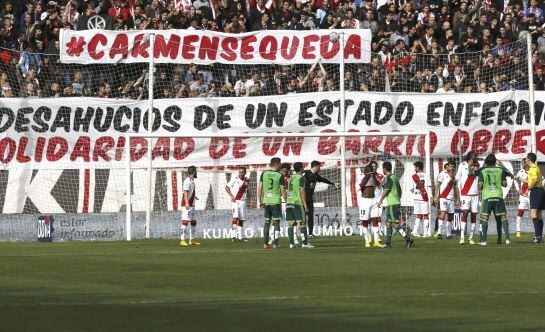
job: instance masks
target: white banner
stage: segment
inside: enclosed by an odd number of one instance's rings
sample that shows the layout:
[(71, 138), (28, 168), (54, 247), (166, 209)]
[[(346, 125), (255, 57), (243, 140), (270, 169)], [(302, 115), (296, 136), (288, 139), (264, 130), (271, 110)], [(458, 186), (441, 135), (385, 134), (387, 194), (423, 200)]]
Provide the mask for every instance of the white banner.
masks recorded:
[[(200, 166), (221, 166), (243, 164), (265, 164), (275, 155), (288, 162), (314, 160), (332, 161), (340, 159), (339, 140), (331, 138), (286, 138), (276, 132), (340, 132), (339, 96), (338, 92), (327, 92), (264, 97), (155, 100), (153, 133), (185, 137), (157, 139), (153, 143), (154, 165), (176, 167), (193, 164)], [(147, 101), (141, 101), (86, 98), (60, 98), (56, 99), (0, 99), (0, 159), (3, 169), (79, 169), (122, 167), (126, 133), (147, 133)], [(346, 92), (346, 130), (363, 132), (374, 131), (430, 131), (432, 139), (432, 157), (458, 156), (472, 149), (481, 155), (493, 152), (501, 159), (512, 160), (521, 158), (530, 151), (530, 121), (526, 91), (485, 94), (397, 94)], [(346, 138), (347, 158), (357, 159), (372, 155), (407, 156), (424, 156), (423, 137), (392, 136)], [(131, 140), (131, 156), (135, 167), (146, 165), (147, 141), (141, 138)], [(246, 138), (194, 139), (191, 135), (221, 133), (230, 135), (259, 132), (276, 133), (264, 139)], [(540, 141), (545, 131), (541, 122), (545, 93), (538, 92), (536, 96), (538, 151), (545, 152), (545, 145)]]
[[(100, 63), (129, 63), (148, 62), (150, 57), (149, 34), (155, 34), (154, 56), (157, 63), (189, 63), (210, 64), (214, 63), (241, 64), (276, 64), (287, 65), (295, 63), (306, 64), (314, 63), (321, 58), (323, 62), (340, 63), (340, 42), (330, 42), (330, 34), (333, 30), (290, 31), (286, 30), (269, 30), (257, 31), (240, 34), (231, 34), (198, 30), (157, 30), (135, 31), (91, 30), (78, 31), (62, 29), (60, 37), (61, 48), (60, 53), (61, 61), (65, 63), (93, 64)], [(371, 32), (367, 29), (349, 29), (341, 31), (345, 34), (345, 63), (369, 63), (371, 58)]]

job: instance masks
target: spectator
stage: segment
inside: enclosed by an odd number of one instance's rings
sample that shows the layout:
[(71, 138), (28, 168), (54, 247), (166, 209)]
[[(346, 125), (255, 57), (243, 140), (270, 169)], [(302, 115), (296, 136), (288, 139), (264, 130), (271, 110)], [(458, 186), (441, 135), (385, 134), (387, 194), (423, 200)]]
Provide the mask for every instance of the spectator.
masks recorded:
[(455, 93), (455, 92), (451, 87), (452, 84), (450, 80), (446, 80), (442, 86), (443, 87), (438, 88), (436, 92), (437, 93), (445, 93), (443, 94), (450, 93)]
[[(521, 31), (531, 31), (534, 48), (532, 59), (536, 87), (543, 90), (543, 63), (535, 54), (535, 50), (545, 44), (544, 14), (541, 1), (448, 0), (448, 6), (442, 0), (410, 1), (377, 1), (327, 0), (271, 2), (267, 0), (234, 1), (226, 0), (92, 0), (26, 1), (0, 0), (0, 47), (7, 49), (0, 63), (2, 96), (58, 97), (63, 96), (93, 96), (139, 99), (147, 98), (148, 74), (141, 65), (118, 64), (114, 66), (89, 65), (81, 66), (62, 64), (59, 60), (60, 45), (59, 40), (60, 29), (75, 29), (80, 16), (113, 15), (116, 29), (174, 29), (211, 30), (232, 33), (243, 33), (248, 31), (286, 29), (297, 30), (357, 28), (370, 29), (372, 34), (371, 46), (373, 55), (369, 64), (348, 65), (345, 70), (345, 90), (428, 92), (444, 91), (486, 92), (528, 88), (525, 43), (517, 41)], [(262, 66), (251, 68), (244, 65), (160, 65), (155, 75), (155, 98), (171, 98), (265, 95), (338, 90), (340, 81), (334, 71), (326, 72), (332, 65), (320, 63), (314, 66), (298, 64), (284, 67)]]
[(536, 91), (537, 90), (545, 90), (545, 76), (543, 72), (543, 68), (539, 68), (534, 76), (534, 82)]
[(190, 85), (189, 89), (191, 94), (195, 96), (206, 96), (206, 95), (208, 91), (208, 85), (206, 85), (204, 81), (204, 77), (202, 74), (198, 74), (196, 80)]

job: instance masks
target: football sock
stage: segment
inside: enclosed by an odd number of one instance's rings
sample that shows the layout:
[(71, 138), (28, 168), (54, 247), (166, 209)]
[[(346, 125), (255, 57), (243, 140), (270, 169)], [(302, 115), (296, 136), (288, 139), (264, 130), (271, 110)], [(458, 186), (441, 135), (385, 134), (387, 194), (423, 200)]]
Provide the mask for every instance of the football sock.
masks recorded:
[(380, 242), (380, 237), (379, 230), (378, 226), (372, 226), (372, 231), (374, 239), (375, 244), (376, 243)]
[(539, 238), (542, 238), (543, 234), (544, 225), (544, 221), (541, 219), (538, 220)]
[(413, 231), (416, 235), (418, 232), (418, 231), (421, 220), (422, 219), (418, 218), (414, 220), (416, 221), (415, 222)]
[(266, 221), (265, 221), (263, 233), (264, 240), (264, 244), (268, 244), (269, 240), (270, 228), (270, 222)]
[(476, 225), (477, 224), (472, 222), (470, 225), (469, 239), (472, 240), (472, 239), (474, 235)]
[(447, 237), (450, 237), (452, 234), (452, 221), (448, 220), (447, 221), (447, 229), (446, 233)]
[(498, 217), (496, 220), (497, 232), (498, 240), (501, 240), (502, 236), (502, 222)]
[(240, 241), (243, 237), (243, 227), (241, 226), (237, 226), (237, 236)]
[(393, 230), (392, 226), (388, 226), (387, 229), (386, 240), (386, 244), (390, 245), (391, 243), (392, 236), (393, 232)]
[(399, 233), (406, 241), (410, 240), (410, 238), (403, 228), (399, 225), (395, 228)]
[(488, 223), (487, 221), (482, 221), (481, 224), (482, 231), (481, 232), (481, 242), (485, 242), (487, 241), (487, 237)]
[(306, 226), (302, 226), (301, 229), (301, 236), (303, 244), (308, 244), (308, 228)]
[(290, 245), (294, 245), (294, 229), (293, 225), (290, 225), (288, 228), (288, 236)]
[(189, 239), (190, 241), (194, 239), (196, 236), (196, 225), (191, 225), (190, 228), (189, 235)]
[(364, 240), (366, 243), (370, 242), (370, 240), (369, 231), (367, 226), (363, 226), (362, 228), (362, 232), (363, 234)]
[(180, 239), (181, 241), (185, 240), (186, 231), (187, 229), (187, 225), (182, 225), (181, 228), (181, 232)]
[(462, 221), (461, 224), (460, 235), (461, 239), (464, 239), (465, 237), (466, 223), (467, 225), (466, 221)]
[(232, 219), (231, 226), (231, 238), (236, 238), (237, 223), (236, 219)]
[(443, 223), (444, 221), (442, 219), (438, 219), (438, 225), (436, 229), (437, 233), (440, 235), (441, 235)]
[(501, 223), (503, 224), (503, 228), (505, 235), (506, 240), (510, 240), (509, 231), (509, 224), (507, 220), (505, 220)]
[(423, 226), (423, 231), (424, 235), (432, 233), (431, 232), (430, 227), (430, 223), (429, 219), (424, 219)]
[(275, 244), (279, 245), (280, 229), (280, 223), (278, 220), (276, 223), (275, 221), (274, 234)]
[(516, 221), (516, 232), (520, 232), (521, 230), (521, 217), (519, 216), (517, 216)]

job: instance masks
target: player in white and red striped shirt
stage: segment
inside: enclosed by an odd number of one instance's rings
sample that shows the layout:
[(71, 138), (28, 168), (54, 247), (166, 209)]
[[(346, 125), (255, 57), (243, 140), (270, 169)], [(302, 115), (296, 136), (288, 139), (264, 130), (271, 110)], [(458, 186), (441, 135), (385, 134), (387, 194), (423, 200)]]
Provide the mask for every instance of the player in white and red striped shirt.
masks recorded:
[(516, 236), (517, 238), (521, 237), (521, 220), (524, 214), (524, 211), (530, 209), (530, 203), (528, 186), (527, 182), (528, 176), (527, 171), (525, 167), (525, 159), (522, 160), (521, 168), (516, 175), (514, 183), (517, 191), (519, 194), (519, 203), (517, 216), (516, 221)]
[(232, 202), (232, 218), (231, 222), (232, 232), (232, 238), (233, 242), (247, 242), (243, 237), (243, 224), (246, 219), (245, 213), (246, 209), (246, 201), (248, 193), (249, 180), (246, 176), (246, 168), (242, 166), (238, 170), (238, 174), (232, 176), (230, 182), (226, 185), (225, 189)]
[(447, 239), (452, 239), (452, 223), (455, 211), (455, 206), (459, 204), (459, 197), (458, 192), (456, 189), (456, 183), (454, 171), (455, 165), (454, 161), (449, 161), (446, 165), (444, 170), (439, 174), (436, 180), (436, 183), (434, 199), (434, 204), (439, 207), (438, 226), (438, 232), (435, 237), (442, 240), (442, 227), (445, 217), (447, 217), (447, 232), (446, 230)]
[(415, 223), (413, 229), (412, 236), (419, 237), (421, 236), (418, 231), (421, 220), (423, 220), (423, 231), (422, 236), (426, 237), (431, 235), (431, 231), (429, 217), (429, 197), (428, 192), (429, 182), (426, 173), (424, 173), (424, 164), (420, 161), (414, 162), (415, 172), (412, 176), (413, 186), (412, 192), (413, 194), (414, 209), (413, 213), (415, 216)]
[[(196, 193), (194, 180), (197, 178), (197, 171), (195, 166), (190, 166), (187, 171), (189, 176), (184, 180), (183, 185), (183, 196), (181, 205), (182, 207), (182, 220), (180, 242), (180, 246), (196, 245), (200, 244), (193, 239), (196, 235), (196, 228), (197, 222), (195, 216), (195, 193)], [(185, 242), (185, 236), (187, 231), (188, 225), (192, 225), (189, 229), (189, 242)]]
[[(384, 202), (384, 206), (375, 206), (377, 207), (371, 211), (371, 220), (373, 225), (378, 225), (379, 235), (385, 234), (385, 229), (384, 229), (381, 221), (383, 212), (383, 208), (386, 206), (386, 202)], [(372, 160), (369, 164), (371, 165), (376, 176), (379, 182), (379, 185), (375, 187), (375, 197), (380, 198), (382, 194), (384, 181), (385, 181), (383, 173), (378, 172), (378, 163), (376, 160)]]
[(458, 166), (458, 170), (456, 176), (456, 180), (458, 184), (458, 188), (461, 199), (461, 208), (462, 212), (461, 223), (461, 233), (460, 244), (465, 244), (465, 231), (469, 213), (471, 213), (471, 225), (469, 231), (469, 243), (474, 245), (473, 237), (475, 229), (477, 218), (479, 211), (479, 193), (477, 176), (469, 174), (469, 169), (473, 170), (472, 174), (479, 168), (476, 152), (471, 151), (466, 154), (465, 161)]

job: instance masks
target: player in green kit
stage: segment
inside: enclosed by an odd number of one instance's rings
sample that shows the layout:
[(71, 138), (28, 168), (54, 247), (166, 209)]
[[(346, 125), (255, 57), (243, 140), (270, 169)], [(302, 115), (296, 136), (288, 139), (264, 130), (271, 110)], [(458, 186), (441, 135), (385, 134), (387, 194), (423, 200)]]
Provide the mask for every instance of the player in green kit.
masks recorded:
[(384, 162), (383, 165), (384, 181), (383, 188), (383, 192), (378, 202), (378, 206), (381, 207), (384, 199), (386, 198), (387, 206), (386, 227), (387, 225), (387, 236), (386, 243), (383, 247), (391, 248), (391, 241), (394, 227), (405, 240), (408, 248), (412, 246), (414, 242), (400, 225), (401, 209), (401, 200), (402, 190), (398, 179), (392, 172), (392, 164), (389, 162)]
[(315, 247), (308, 243), (308, 234), (306, 222), (306, 211), (308, 210), (306, 201), (304, 169), (302, 162), (296, 162), (293, 166), (295, 172), (289, 179), (287, 183), (286, 216), (286, 220), (288, 223), (288, 235), (290, 243), (290, 248), (296, 248), (294, 240), (294, 225), (301, 229), (300, 230), (303, 242), (302, 247), (305, 248), (311, 248)]
[[(271, 159), (268, 170), (264, 171), (261, 175), (257, 194), (262, 208), (264, 208), (264, 217), (265, 221), (263, 234), (264, 238), (264, 249), (269, 249), (269, 234), (271, 222), (274, 222), (275, 228), (275, 234), (279, 234), (280, 230), (280, 221), (282, 218), (281, 206), (282, 198), (286, 196), (284, 185), (284, 177), (279, 171), (281, 164), (280, 158), (276, 157)], [(279, 241), (278, 236), (275, 236), (275, 240), (273, 244), (273, 248), (279, 248)]]
[(506, 208), (503, 196), (503, 192), (502, 187), (507, 187), (507, 182), (506, 177), (510, 175), (506, 169), (498, 165), (495, 155), (491, 154), (485, 158), (485, 166), (477, 170), (478, 180), (478, 185), (481, 192), (481, 196), (482, 200), (480, 218), (482, 232), (479, 245), (487, 246), (487, 233), (489, 216), (493, 213), (497, 222), (502, 222), (506, 240), (506, 245), (510, 245), (509, 227)]

